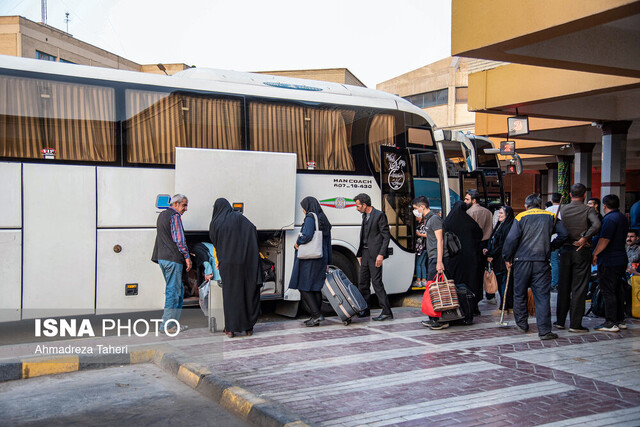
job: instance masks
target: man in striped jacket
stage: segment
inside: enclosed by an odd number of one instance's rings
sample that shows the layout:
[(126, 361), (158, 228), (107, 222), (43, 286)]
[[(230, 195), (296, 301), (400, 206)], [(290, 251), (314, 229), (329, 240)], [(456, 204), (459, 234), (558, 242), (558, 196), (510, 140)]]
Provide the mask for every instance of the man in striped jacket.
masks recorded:
[(165, 297), (165, 307), (160, 330), (164, 331), (166, 326), (168, 333), (175, 333), (178, 327), (182, 330), (186, 329), (185, 325), (180, 327), (178, 322), (183, 304), (184, 290), (182, 279), (183, 268), (186, 264), (186, 272), (190, 271), (192, 264), (186, 242), (181, 217), (187, 211), (188, 201), (187, 197), (181, 194), (175, 194), (171, 200), (171, 206), (159, 215), (157, 221), (157, 234), (151, 260), (159, 264), (164, 276), (166, 284)]
[[(530, 194), (525, 201), (526, 211), (517, 215), (503, 246), (503, 255), (508, 269), (513, 265), (514, 283), (514, 314), (516, 322), (516, 329), (522, 332), (527, 332), (529, 328), (528, 323), (527, 298), (529, 286), (532, 290), (536, 309), (536, 320), (540, 339), (547, 340), (558, 338), (552, 331), (550, 300), (551, 277), (550, 258), (551, 250), (561, 247), (568, 237), (568, 232), (553, 212), (541, 210), (542, 200), (538, 194)], [(551, 243), (552, 234), (558, 235)]]

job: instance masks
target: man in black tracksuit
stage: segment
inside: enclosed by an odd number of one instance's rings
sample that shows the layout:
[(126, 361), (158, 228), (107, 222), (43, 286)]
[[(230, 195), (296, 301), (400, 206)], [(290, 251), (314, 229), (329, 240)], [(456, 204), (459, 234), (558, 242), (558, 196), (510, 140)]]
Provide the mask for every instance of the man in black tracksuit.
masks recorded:
[[(536, 308), (536, 321), (540, 338), (545, 340), (558, 338), (551, 330), (550, 290), (551, 284), (550, 254), (552, 249), (559, 248), (568, 239), (568, 232), (562, 224), (553, 213), (541, 209), (542, 201), (538, 194), (530, 194), (525, 201), (526, 211), (517, 215), (503, 246), (503, 256), (509, 269), (513, 264), (514, 284), (514, 314), (518, 330), (524, 332), (528, 331), (527, 290), (531, 286)], [(552, 234), (557, 234), (556, 239), (551, 243)]]

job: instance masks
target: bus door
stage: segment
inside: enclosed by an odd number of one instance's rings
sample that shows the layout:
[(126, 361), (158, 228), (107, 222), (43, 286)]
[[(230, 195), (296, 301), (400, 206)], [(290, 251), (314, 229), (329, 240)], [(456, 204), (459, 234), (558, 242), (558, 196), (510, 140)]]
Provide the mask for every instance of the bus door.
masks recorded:
[(461, 196), (471, 189), (477, 189), (480, 194), (481, 204), (493, 212), (500, 207), (506, 204), (502, 174), (501, 170), (497, 168), (485, 168), (471, 172), (459, 172), (459, 181)]
[(412, 160), (408, 149), (385, 146), (380, 146), (380, 176), (382, 208), (386, 215), (389, 223), (391, 237), (397, 245), (409, 252), (413, 252), (415, 244), (414, 238), (415, 234), (415, 223), (411, 203), (414, 197), (414, 189)]

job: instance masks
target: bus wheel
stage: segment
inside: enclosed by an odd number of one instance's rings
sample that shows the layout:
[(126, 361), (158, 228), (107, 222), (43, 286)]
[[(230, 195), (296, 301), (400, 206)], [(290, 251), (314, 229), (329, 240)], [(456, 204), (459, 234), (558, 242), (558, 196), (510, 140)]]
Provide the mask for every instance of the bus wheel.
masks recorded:
[(337, 251), (333, 251), (332, 258), (332, 264), (330, 265), (343, 271), (352, 284), (358, 287), (357, 278), (357, 271), (354, 265), (347, 256)]

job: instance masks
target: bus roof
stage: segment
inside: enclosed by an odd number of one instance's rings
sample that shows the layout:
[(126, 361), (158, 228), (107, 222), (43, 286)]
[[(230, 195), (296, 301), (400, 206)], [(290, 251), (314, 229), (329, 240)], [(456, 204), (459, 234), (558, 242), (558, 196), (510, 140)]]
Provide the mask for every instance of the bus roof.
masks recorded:
[(0, 55), (0, 69), (8, 69), (29, 72), (100, 80), (105, 81), (157, 86), (181, 89), (260, 96), (314, 102), (322, 102), (358, 106), (366, 106), (407, 111), (424, 116), (434, 128), (432, 120), (422, 110), (400, 97), (378, 90), (337, 83), (253, 73), (204, 68), (193, 68), (182, 71), (171, 76), (74, 64), (68, 64), (34, 59)]

